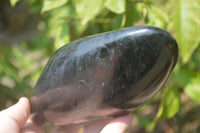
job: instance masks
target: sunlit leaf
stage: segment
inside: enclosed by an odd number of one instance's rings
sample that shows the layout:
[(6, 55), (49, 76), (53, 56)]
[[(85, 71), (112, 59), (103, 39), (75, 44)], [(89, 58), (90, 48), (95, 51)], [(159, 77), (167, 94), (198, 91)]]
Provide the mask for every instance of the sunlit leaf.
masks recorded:
[(71, 12), (71, 10), (69, 6), (65, 6), (67, 7), (60, 8), (60, 9), (55, 11), (51, 13), (51, 19), (49, 21), (49, 33), (50, 37), (54, 38), (54, 42), (55, 50), (61, 47), (67, 43), (68, 43), (70, 39), (69, 32), (69, 27), (68, 20), (67, 18), (71, 16), (69, 15), (74, 15)]
[(41, 12), (49, 11), (55, 8), (57, 8), (67, 3), (69, 1), (67, 0), (44, 0), (43, 7), (42, 6), (42, 11)]
[(199, 76), (192, 78), (190, 82), (185, 86), (184, 90), (189, 97), (195, 101), (198, 101), (196, 102), (200, 103), (200, 96), (199, 98), (200, 94), (200, 76)]
[(91, 19), (95, 17), (103, 8), (102, 3), (103, 5), (103, 0), (74, 0), (75, 5), (76, 9), (76, 11), (78, 15), (82, 20), (82, 23), (85, 24)]
[(10, 0), (10, 3), (13, 8), (17, 2), (21, 0)]
[(55, 49), (57, 49), (61, 47), (67, 43), (68, 43), (70, 39), (69, 36), (69, 28), (67, 23), (65, 22), (67, 21), (60, 21), (60, 23), (59, 23), (56, 31), (55, 42)]
[(166, 12), (165, 12), (161, 9), (159, 8), (161, 7), (153, 7), (149, 8), (149, 9), (147, 13), (147, 23), (150, 25), (159, 27), (164, 28), (165, 28), (165, 27), (168, 22), (168, 18)]
[(50, 32), (50, 37), (51, 35), (54, 39), (54, 43), (55, 49), (56, 50), (69, 42), (70, 38), (69, 37), (69, 32), (68, 23), (64, 20), (61, 20), (57, 21), (56, 24), (55, 22), (53, 27), (52, 25), (52, 28)]
[(199, 16), (200, 10), (200, 1), (198, 0), (175, 0), (177, 1), (172, 0), (171, 1), (170, 5), (176, 5), (172, 10), (171, 19), (170, 21), (171, 27), (175, 33), (175, 36), (178, 41), (179, 45), (181, 60), (182, 58), (183, 63), (186, 63), (189, 59), (195, 49), (196, 49), (200, 42), (200, 14)]
[(119, 14), (124, 12), (125, 10), (125, 0), (106, 0), (105, 3), (105, 7), (106, 7), (113, 12)]

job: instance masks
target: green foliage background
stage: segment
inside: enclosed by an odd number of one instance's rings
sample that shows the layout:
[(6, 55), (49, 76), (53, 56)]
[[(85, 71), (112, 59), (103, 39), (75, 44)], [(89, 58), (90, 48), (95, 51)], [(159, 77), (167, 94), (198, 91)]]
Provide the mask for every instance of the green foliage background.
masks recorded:
[[(177, 125), (176, 131), (181, 133), (183, 129), (178, 126), (179, 116), (184, 113), (190, 111), (199, 106), (200, 100), (200, 94), (200, 0), (42, 0), (10, 0), (11, 8), (15, 8), (22, 3), (27, 7), (27, 14), (38, 14), (39, 20), (36, 27), (39, 33), (30, 40), (23, 38), (19, 41), (14, 42), (8, 45), (0, 40), (0, 108), (2, 109), (16, 101), (19, 97), (24, 96), (30, 97), (32, 88), (33, 88), (41, 71), (51, 54), (57, 49), (73, 40), (90, 35), (113, 30), (120, 29), (124, 27), (143, 25), (150, 25), (160, 27), (170, 32), (176, 39), (179, 45), (179, 58), (178, 63), (172, 75), (165, 85), (163, 90), (145, 106), (141, 109), (133, 113), (137, 119), (139, 125), (147, 131), (153, 131), (157, 123), (162, 120), (175, 120)], [(148, 107), (155, 104), (160, 105), (153, 117), (137, 115)], [(14, 23), (15, 27), (20, 27), (15, 32), (11, 32), (15, 35), (26, 34), (26, 32), (21, 32), (20, 29), (24, 23), (18, 26), (19, 23), (15, 22), (16, 18), (9, 23)], [(23, 19), (24, 15), (19, 15), (16, 17)], [(199, 119), (195, 121), (200, 125)], [(194, 131), (197, 132), (198, 125)], [(12, 27), (7, 27), (12, 31)]]

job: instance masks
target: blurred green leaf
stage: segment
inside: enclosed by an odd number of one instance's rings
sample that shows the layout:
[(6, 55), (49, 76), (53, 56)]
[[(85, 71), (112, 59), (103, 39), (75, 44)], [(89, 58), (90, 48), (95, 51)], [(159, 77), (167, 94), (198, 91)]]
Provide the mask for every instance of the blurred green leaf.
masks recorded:
[(199, 98), (200, 94), (200, 76), (197, 76), (195, 77), (189, 80), (191, 81), (185, 86), (184, 90), (189, 97), (195, 101), (198, 101), (196, 102), (200, 103), (200, 96)]
[(79, 22), (77, 22), (73, 25), (75, 26), (76, 34), (80, 36), (86, 29), (88, 27), (88, 23), (86, 24), (82, 24)]
[(173, 87), (170, 87), (166, 89), (165, 90), (162, 97), (161, 104), (159, 108), (158, 112), (152, 123), (149, 127), (150, 132), (152, 129), (153, 131), (153, 129), (158, 121), (161, 120), (168, 119), (174, 116), (179, 110), (181, 101), (180, 96), (180, 95), (177, 88)]
[(189, 82), (190, 84), (191, 78), (192, 78), (196, 76), (196, 73), (189, 70), (182, 69), (178, 71), (175, 76), (176, 80), (177, 81), (180, 86), (181, 84), (181, 87), (185, 87)]
[(14, 65), (18, 68), (20, 68), (20, 67), (24, 69), (30, 67), (32, 65), (32, 61), (26, 56), (24, 56), (25, 52), (25, 50), (21, 48), (17, 47), (13, 47), (12, 50), (11, 54), (12, 52), (12, 61)]
[(72, 17), (70, 16), (74, 14), (71, 14), (71, 10), (69, 6), (65, 6), (59, 9), (54, 11), (50, 14), (51, 16), (49, 20), (49, 36), (53, 38), (54, 39), (54, 43), (55, 49), (56, 50), (64, 45), (70, 41), (69, 30), (68, 17)]
[(158, 112), (157, 118), (158, 116), (159, 120), (170, 118), (174, 116), (178, 111), (180, 106), (180, 96), (177, 88), (173, 87), (171, 87), (167, 89), (164, 92), (163, 97), (161, 102), (161, 106)]
[(56, 50), (64, 45), (69, 42), (70, 38), (69, 36), (69, 32), (68, 23), (64, 20), (60, 20), (56, 22), (55, 22), (50, 31), (50, 36), (54, 38), (54, 42), (55, 50)]
[(99, 13), (103, 8), (103, 0), (74, 0), (75, 6), (76, 7), (76, 11), (78, 15), (82, 20), (82, 23), (85, 24), (90, 20), (95, 17), (95, 16), (99, 14)]
[(189, 59), (193, 52), (198, 46), (200, 42), (200, 14), (199, 16), (200, 8), (200, 1), (198, 0), (176, 0), (178, 1), (171, 0), (170, 3), (171, 1), (170, 5), (176, 5), (176, 6), (173, 10), (171, 16), (170, 24), (171, 28), (175, 32), (175, 36), (179, 44), (180, 54), (181, 60), (182, 58), (183, 63), (186, 63)]
[(127, 1), (126, 4), (126, 9), (125, 14), (126, 16), (125, 27), (133, 26), (135, 22), (136, 22), (140, 19), (140, 15), (136, 7), (136, 3), (133, 1)]
[(21, 0), (10, 0), (10, 3), (13, 8), (17, 2)]
[(55, 37), (55, 49), (57, 49), (61, 47), (70, 41), (69, 32), (68, 22), (67, 24), (66, 21), (62, 20), (64, 21), (61, 21), (58, 23), (57, 24), (58, 27), (57, 28), (55, 31), (56, 36)]
[(55, 8), (57, 8), (67, 3), (69, 1), (67, 0), (44, 0), (43, 6), (41, 11), (42, 13), (46, 11), (49, 11)]
[(105, 7), (112, 11), (113, 12), (119, 14), (124, 12), (125, 10), (125, 4), (126, 6), (125, 0), (106, 0), (105, 5)]
[(10, 62), (7, 57), (3, 57), (1, 58), (0, 59), (0, 64), (1, 62), (0, 69), (0, 76), (5, 76), (5, 75), (16, 81), (20, 80), (18, 78), (17, 80), (18, 74), (18, 69), (11, 63)]
[(139, 125), (143, 127), (144, 129), (145, 127), (145, 130), (150, 132), (151, 130), (152, 132), (152, 125), (153, 127), (152, 122), (153, 121), (151, 121), (147, 118), (143, 117), (139, 117), (138, 120)]
[(114, 22), (110, 25), (112, 25), (112, 29), (118, 29), (122, 27), (123, 27), (124, 23), (124, 19), (126, 19), (123, 17), (126, 17), (122, 14), (116, 16)]
[(161, 9), (159, 8), (161, 7), (150, 7), (147, 13), (147, 23), (152, 26), (156, 26), (161, 28), (165, 28), (167, 23), (168, 23), (168, 18), (166, 13)]
[(194, 72), (198, 72), (196, 71), (200, 72), (200, 57), (199, 59), (200, 55), (200, 44), (193, 53), (192, 57), (190, 59), (187, 63), (186, 66), (188, 66), (189, 70)]

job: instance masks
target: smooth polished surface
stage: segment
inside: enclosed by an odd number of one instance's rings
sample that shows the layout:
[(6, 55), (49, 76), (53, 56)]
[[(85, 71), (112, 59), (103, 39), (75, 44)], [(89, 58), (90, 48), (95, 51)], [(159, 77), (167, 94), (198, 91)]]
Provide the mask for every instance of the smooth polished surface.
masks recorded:
[(175, 39), (167, 32), (159, 28), (148, 26), (140, 26), (138, 27), (133, 27), (89, 37), (72, 42), (59, 49), (50, 59), (43, 71), (34, 89), (33, 95), (30, 99), (33, 116), (33, 120), (38, 123), (48, 122), (52, 124), (59, 125), (87, 122), (93, 120), (103, 119), (107, 117), (112, 117), (124, 114), (135, 110), (147, 102), (155, 95), (165, 82), (177, 62), (178, 54), (178, 47)]

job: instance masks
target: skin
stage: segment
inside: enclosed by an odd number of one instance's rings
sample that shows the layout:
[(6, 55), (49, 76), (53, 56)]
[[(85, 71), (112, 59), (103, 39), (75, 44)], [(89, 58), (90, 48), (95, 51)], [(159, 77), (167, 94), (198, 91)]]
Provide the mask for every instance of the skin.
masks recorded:
[[(28, 99), (22, 96), (16, 104), (0, 112), (0, 132), (11, 133), (42, 133), (42, 125), (37, 125), (32, 122), (29, 118), (30, 112), (30, 104)], [(132, 121), (132, 117), (129, 113), (128, 115), (118, 117), (112, 120), (104, 120), (98, 121), (84, 125), (71, 125), (61, 126), (61, 127), (57, 129), (56, 133), (76, 133), (80, 132), (80, 130), (84, 133), (108, 133), (112, 132), (119, 133), (124, 133), (127, 128), (131, 125)]]

